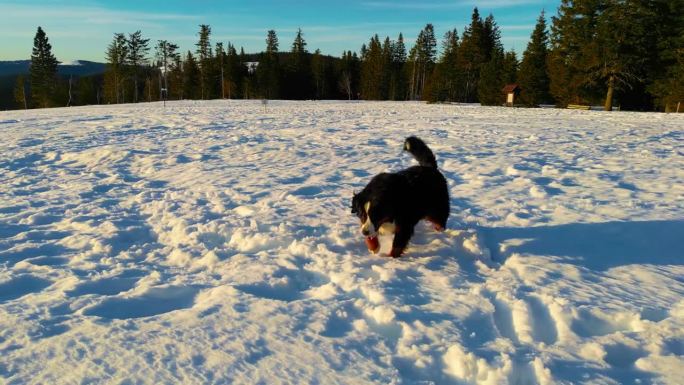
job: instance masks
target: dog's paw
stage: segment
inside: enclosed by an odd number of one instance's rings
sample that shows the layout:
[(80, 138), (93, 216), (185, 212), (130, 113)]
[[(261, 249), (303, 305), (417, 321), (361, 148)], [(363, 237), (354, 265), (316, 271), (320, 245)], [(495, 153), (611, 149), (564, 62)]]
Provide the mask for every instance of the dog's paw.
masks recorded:
[(445, 230), (445, 226), (444, 226), (439, 222), (431, 217), (426, 217), (425, 220), (429, 222), (433, 226), (434, 230), (438, 232), (442, 232)]
[(390, 257), (395, 258), (399, 258), (402, 254), (404, 250), (400, 248), (392, 248), (392, 249), (388, 255)]

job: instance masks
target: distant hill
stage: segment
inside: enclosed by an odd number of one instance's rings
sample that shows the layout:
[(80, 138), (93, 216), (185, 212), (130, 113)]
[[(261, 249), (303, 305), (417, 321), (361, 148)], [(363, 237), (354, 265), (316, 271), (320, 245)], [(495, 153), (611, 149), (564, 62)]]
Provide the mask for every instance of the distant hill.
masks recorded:
[[(77, 76), (85, 76), (99, 74), (104, 72), (106, 64), (95, 62), (82, 60), (78, 60), (70, 63), (60, 64), (58, 67), (58, 71), (59, 75), (66, 76), (72, 75)], [(18, 60), (14, 61), (0, 61), (0, 76), (16, 75), (23, 74), (28, 74), (30, 65), (30, 60)]]

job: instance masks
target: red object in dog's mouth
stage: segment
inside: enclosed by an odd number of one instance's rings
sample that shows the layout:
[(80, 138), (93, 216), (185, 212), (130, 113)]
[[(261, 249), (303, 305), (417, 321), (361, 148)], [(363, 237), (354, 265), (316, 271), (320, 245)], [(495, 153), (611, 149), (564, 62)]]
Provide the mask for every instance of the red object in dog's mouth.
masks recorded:
[(365, 238), (365, 242), (368, 249), (370, 251), (373, 253), (377, 253), (379, 251), (380, 247), (379, 241), (377, 237), (378, 236), (370, 236)]

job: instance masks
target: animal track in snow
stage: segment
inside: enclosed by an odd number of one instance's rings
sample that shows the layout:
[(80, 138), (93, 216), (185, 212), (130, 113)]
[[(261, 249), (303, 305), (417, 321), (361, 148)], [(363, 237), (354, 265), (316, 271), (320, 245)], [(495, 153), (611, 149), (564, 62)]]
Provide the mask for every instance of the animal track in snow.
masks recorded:
[(492, 317), (495, 326), (501, 336), (509, 339), (514, 342), (518, 342), (518, 337), (515, 331), (511, 306), (506, 302), (488, 291), (484, 291), (483, 294), (487, 297), (494, 307), (494, 311)]
[(551, 316), (548, 308), (538, 297), (530, 296), (527, 300), (528, 306), (531, 312), (530, 315), (533, 327), (533, 333), (532, 335), (535, 341), (539, 342), (543, 342), (550, 345), (556, 343), (558, 336), (558, 331), (555, 322)]

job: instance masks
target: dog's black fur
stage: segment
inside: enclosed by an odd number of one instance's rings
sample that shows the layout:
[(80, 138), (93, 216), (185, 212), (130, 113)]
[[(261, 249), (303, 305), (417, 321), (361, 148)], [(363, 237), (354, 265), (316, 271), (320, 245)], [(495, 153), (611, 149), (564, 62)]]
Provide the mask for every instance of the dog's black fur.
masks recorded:
[[(391, 222), (395, 223), (395, 235), (390, 255), (397, 258), (402, 254), (414, 232), (414, 227), (420, 220), (425, 219), (433, 223), (437, 231), (445, 230), (450, 210), (447, 182), (439, 170), (433, 153), (423, 141), (415, 136), (407, 137), (404, 143), (404, 150), (412, 154), (420, 164), (395, 173), (382, 173), (375, 176), (361, 192), (353, 196), (351, 209), (352, 213), (357, 215), (363, 225), (369, 216), (374, 229), (379, 229), (384, 223)], [(365, 212), (366, 202), (371, 202), (369, 213)]]

